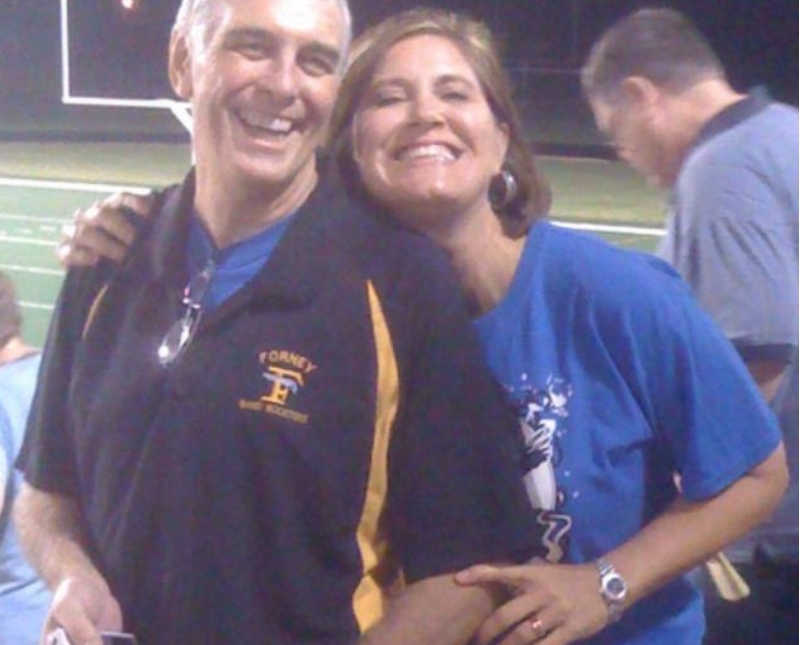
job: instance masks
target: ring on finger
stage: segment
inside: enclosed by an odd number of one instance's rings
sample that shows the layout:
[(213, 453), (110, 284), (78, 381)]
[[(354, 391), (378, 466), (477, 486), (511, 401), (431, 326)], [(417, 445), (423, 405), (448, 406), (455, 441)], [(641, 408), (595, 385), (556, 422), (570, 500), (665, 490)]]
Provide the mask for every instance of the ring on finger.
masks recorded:
[(540, 618), (534, 617), (528, 620), (528, 625), (534, 637), (538, 639), (545, 635), (545, 629), (543, 623)]

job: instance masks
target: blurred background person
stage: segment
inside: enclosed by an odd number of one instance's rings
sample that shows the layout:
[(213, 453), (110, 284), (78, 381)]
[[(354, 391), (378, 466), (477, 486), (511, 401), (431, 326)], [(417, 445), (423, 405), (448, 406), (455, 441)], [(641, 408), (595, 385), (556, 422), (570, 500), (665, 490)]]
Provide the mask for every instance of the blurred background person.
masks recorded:
[(726, 78), (725, 70), (705, 38), (684, 15), (669, 9), (641, 9), (616, 22), (594, 45), (582, 74), (582, 83), (600, 128), (612, 141), (623, 160), (654, 183), (669, 189), (667, 232), (658, 254), (674, 266), (688, 282), (704, 309), (715, 319), (740, 354), (764, 396), (780, 420), (790, 468), (790, 486), (773, 518), (726, 551), (752, 590), (747, 600), (733, 604), (724, 601), (715, 593), (707, 594), (708, 643), (796, 642), (798, 613), (798, 182), (798, 114), (795, 108), (772, 101), (760, 89), (747, 94), (735, 90)]
[(11, 508), (22, 481), (22, 475), (12, 467), (23, 441), (26, 422), (35, 385), (40, 359), (39, 351), (26, 344), (21, 335), (21, 316), (13, 284), (7, 275), (0, 271), (0, 645), (33, 645), (38, 643), (50, 599), (50, 593), (24, 557), (11, 520)]

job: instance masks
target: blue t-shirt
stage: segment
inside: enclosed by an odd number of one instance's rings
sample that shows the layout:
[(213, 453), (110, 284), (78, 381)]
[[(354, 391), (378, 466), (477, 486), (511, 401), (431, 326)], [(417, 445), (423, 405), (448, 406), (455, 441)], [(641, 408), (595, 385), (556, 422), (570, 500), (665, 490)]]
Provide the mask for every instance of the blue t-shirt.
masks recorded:
[[(734, 349), (696, 304), (682, 280), (667, 264), (650, 256), (617, 249), (597, 239), (540, 222), (532, 228), (507, 296), (491, 311), (475, 321), (491, 368), (517, 407), (525, 440), (524, 477), (534, 507), (541, 508), (540, 519), (552, 527), (546, 536), (550, 559), (578, 563), (592, 560), (628, 540), (677, 497), (673, 473), (680, 473), (685, 497), (698, 500), (715, 495), (766, 458), (780, 442), (779, 430)], [(705, 626), (700, 596), (689, 582), (681, 577), (629, 609), (617, 623), (586, 642), (649, 645), (699, 643)]]
[(28, 414), (36, 381), (40, 358), (38, 354), (0, 366), (0, 457), (7, 473), (6, 488), (0, 515), (0, 645), (37, 645), (50, 601), (50, 593), (24, 558), (10, 518), (11, 505), (22, 484), (22, 474), (12, 468), (22, 443)]

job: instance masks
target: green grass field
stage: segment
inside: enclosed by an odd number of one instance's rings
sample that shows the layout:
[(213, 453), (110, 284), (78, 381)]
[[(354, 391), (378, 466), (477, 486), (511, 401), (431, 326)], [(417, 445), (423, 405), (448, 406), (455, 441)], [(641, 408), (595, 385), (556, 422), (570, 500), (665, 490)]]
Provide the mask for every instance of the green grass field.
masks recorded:
[[(24, 332), (29, 342), (42, 344), (63, 274), (53, 252), (63, 224), (68, 222), (76, 208), (87, 205), (106, 194), (105, 190), (82, 186), (19, 186), (0, 179), (0, 270), (6, 271), (16, 283), (25, 318)], [(153, 143), (66, 143), (0, 142), (0, 178), (73, 183), (103, 184), (130, 186), (162, 186), (180, 179), (188, 167), (190, 156), (189, 145)], [(662, 224), (662, 195), (620, 163), (580, 159), (542, 158), (540, 166), (552, 185), (554, 197), (552, 215), (554, 219), (576, 223), (587, 222), (611, 225), (629, 225), (660, 228)], [(659, 239), (655, 236), (602, 232), (612, 243), (651, 251)]]

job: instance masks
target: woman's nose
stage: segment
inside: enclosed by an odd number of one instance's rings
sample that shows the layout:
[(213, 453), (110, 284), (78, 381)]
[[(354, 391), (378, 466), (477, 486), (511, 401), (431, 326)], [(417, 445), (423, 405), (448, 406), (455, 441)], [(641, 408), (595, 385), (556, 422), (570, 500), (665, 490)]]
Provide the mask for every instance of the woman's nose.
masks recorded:
[(411, 115), (415, 122), (426, 123), (438, 123), (443, 121), (443, 115), (441, 103), (434, 97), (425, 95), (416, 97), (410, 102), (411, 108)]

